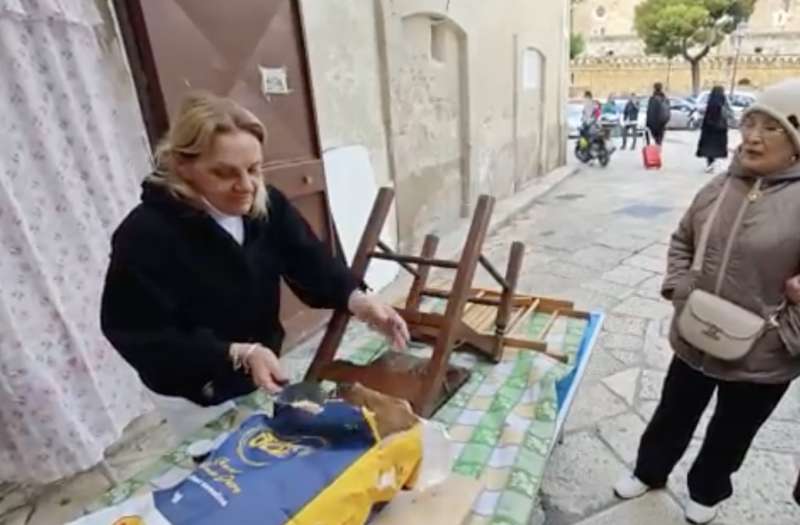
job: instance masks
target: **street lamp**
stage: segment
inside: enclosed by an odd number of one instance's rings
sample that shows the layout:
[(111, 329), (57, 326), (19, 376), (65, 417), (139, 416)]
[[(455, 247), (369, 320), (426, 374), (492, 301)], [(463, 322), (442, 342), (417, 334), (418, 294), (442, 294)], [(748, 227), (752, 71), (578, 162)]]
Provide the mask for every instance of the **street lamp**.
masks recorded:
[(736, 81), (738, 70), (738, 64), (740, 59), (742, 42), (745, 36), (747, 29), (747, 24), (744, 22), (738, 24), (735, 30), (731, 36), (736, 48), (730, 87), (729, 96), (732, 97), (735, 91)]

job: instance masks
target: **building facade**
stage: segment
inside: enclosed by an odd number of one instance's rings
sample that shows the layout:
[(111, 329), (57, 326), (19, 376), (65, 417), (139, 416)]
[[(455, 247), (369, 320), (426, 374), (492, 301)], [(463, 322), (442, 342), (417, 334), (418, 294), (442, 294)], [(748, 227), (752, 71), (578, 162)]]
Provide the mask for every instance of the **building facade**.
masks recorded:
[[(480, 193), (505, 198), (525, 183), (564, 163), (564, 104), (568, 86), (568, 45), (569, 3), (565, 0), (551, 2), (463, 0), (336, 0), (303, 0), (308, 47), (323, 150), (359, 144), (368, 149), (377, 185), (393, 185), (397, 193), (397, 232), (400, 244), (411, 248), (429, 231), (445, 231), (455, 220), (469, 215)], [(342, 38), (342, 27), (348, 28), (348, 38)]]
[[(689, 66), (682, 58), (670, 62), (663, 58), (646, 56), (643, 43), (634, 29), (635, 7), (643, 0), (584, 0), (573, 5), (573, 32), (584, 35), (587, 50), (572, 64), (572, 83), (574, 93), (583, 89), (593, 89), (603, 96), (630, 90), (649, 90), (654, 81), (665, 82), (675, 93), (689, 93), (691, 89), (691, 75)], [(737, 84), (756, 89), (787, 77), (797, 75), (796, 58), (800, 53), (800, 0), (757, 0), (754, 12), (747, 25), (740, 43), (729, 37), (703, 61), (701, 77), (704, 89), (720, 82), (727, 86), (734, 77), (734, 64), (737, 51), (740, 56), (736, 74)]]
[[(0, 310), (0, 375), (14, 394), (0, 408), (0, 420), (10, 422), (0, 437), (0, 480), (43, 485), (92, 467), (133, 418), (152, 409), (141, 383), (101, 334), (98, 311), (112, 232), (139, 200), (140, 183), (152, 169), (151, 152), (187, 91), (201, 88), (236, 99), (264, 120), (269, 129), (264, 168), (267, 181), (285, 192), (334, 253), (356, 209), (336, 208), (332, 189), (369, 208), (377, 186), (392, 186), (397, 193), (396, 211), (386, 241), (410, 249), (430, 230), (441, 232), (471, 211), (480, 194), (507, 197), (529, 181), (565, 162), (565, 101), (568, 85), (569, 2), (561, 0), (540, 7), (526, 0), (230, 0), (220, 10), (217, 2), (186, 0), (60, 0), (56, 2), (0, 2), (0, 107), (9, 118), (0, 119), (0, 136), (9, 143), (0, 156), (0, 279)], [(301, 306), (288, 292), (282, 299), (282, 320), (293, 342), (321, 327), (324, 317)], [(331, 158), (343, 150), (365, 152), (360, 165), (358, 156)]]

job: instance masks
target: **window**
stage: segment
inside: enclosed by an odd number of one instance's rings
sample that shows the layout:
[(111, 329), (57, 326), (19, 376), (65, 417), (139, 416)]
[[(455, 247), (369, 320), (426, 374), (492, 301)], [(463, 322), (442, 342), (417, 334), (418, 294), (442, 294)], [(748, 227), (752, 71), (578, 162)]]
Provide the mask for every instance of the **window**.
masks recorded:
[(445, 63), (447, 60), (447, 27), (444, 21), (432, 19), (431, 24), (430, 55), (433, 60), (440, 63)]
[(541, 53), (535, 48), (528, 48), (523, 51), (523, 89), (530, 90), (540, 89), (542, 83), (543, 67), (543, 58)]
[(604, 5), (599, 5), (595, 10), (594, 15), (595, 13), (595, 17), (599, 20), (602, 20), (606, 18), (607, 14), (607, 10)]

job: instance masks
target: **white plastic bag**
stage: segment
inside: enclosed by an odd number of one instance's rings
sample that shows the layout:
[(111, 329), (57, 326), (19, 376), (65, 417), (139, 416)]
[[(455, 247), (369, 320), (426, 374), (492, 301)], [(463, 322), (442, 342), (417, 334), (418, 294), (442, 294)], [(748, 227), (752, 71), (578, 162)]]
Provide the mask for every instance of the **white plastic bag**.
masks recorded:
[(452, 447), (452, 441), (446, 429), (438, 423), (421, 419), (423, 439), (423, 457), (419, 475), (415, 488), (418, 491), (425, 491), (444, 482), (450, 474), (453, 466)]

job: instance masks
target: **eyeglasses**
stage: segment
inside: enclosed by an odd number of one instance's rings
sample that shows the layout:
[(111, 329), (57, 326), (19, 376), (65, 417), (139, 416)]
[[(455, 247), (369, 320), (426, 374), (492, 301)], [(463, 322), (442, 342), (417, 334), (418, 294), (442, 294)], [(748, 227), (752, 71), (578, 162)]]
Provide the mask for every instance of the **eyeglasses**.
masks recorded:
[(786, 135), (787, 133), (784, 127), (776, 122), (772, 122), (760, 123), (759, 121), (752, 119), (745, 119), (740, 126), (740, 131), (744, 134), (751, 135), (757, 131), (757, 129), (762, 138), (771, 139), (775, 139)]

